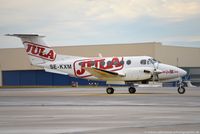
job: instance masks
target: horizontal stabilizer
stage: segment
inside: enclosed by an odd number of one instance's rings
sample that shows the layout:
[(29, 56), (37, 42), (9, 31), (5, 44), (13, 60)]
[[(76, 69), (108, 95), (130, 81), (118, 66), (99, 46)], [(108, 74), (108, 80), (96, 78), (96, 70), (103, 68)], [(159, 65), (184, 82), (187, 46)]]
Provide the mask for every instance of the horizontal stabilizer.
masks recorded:
[(44, 37), (46, 36), (42, 36), (37, 34), (5, 34), (5, 36), (12, 36), (21, 38), (22, 37)]
[(65, 75), (69, 75), (67, 73), (55, 70), (46, 68), (44, 68), (46, 72), (55, 73)]

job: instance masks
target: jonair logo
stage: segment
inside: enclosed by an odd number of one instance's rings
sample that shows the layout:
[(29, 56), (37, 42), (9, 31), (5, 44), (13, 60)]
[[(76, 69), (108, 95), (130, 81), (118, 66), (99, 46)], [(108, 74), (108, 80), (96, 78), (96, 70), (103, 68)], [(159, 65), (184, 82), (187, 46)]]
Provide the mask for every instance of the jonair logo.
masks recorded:
[(37, 57), (42, 58), (46, 60), (54, 61), (56, 57), (56, 54), (52, 48), (51, 50), (51, 48), (36, 44), (35, 44), (28, 42), (24, 42), (24, 44), (26, 47), (26, 53), (27, 51), (28, 55), (31, 55)]

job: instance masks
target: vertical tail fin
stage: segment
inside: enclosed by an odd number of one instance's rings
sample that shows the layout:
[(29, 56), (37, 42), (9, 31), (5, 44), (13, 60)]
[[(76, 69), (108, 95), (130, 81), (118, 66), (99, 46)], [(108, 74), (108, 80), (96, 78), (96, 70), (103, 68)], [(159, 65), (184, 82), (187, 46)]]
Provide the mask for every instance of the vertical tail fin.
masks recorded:
[(56, 52), (51, 48), (46, 45), (42, 39), (45, 36), (41, 36), (36, 34), (7, 34), (7, 36), (12, 36), (19, 37), (21, 39), (24, 46), (29, 57), (31, 64), (34, 65), (42, 64), (50, 61), (54, 61), (56, 58)]

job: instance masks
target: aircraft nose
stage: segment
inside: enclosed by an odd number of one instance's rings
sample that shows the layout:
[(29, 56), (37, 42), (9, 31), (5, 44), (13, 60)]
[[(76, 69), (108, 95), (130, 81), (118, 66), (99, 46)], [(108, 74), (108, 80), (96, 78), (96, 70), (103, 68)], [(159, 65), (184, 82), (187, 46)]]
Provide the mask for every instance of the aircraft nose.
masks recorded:
[(179, 68), (178, 72), (181, 77), (185, 76), (187, 73), (185, 70)]

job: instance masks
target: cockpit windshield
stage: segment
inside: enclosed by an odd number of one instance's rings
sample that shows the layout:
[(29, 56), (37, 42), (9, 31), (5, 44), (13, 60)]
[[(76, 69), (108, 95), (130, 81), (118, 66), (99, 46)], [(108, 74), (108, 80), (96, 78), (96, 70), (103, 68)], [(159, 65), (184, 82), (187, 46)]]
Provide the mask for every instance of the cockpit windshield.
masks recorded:
[(147, 63), (147, 65), (151, 64), (160, 63), (160, 62), (152, 58), (148, 59), (141, 59), (140, 62), (141, 65), (146, 65)]
[(159, 64), (160, 62), (153, 58), (152, 58), (148, 60), (153, 64), (158, 62)]

